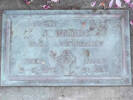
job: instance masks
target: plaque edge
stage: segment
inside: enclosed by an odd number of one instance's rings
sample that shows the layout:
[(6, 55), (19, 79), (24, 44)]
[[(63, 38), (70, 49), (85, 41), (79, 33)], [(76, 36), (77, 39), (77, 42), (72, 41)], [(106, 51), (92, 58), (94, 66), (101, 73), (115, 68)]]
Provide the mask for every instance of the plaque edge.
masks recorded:
[[(13, 81), (11, 81), (7, 79), (5, 84), (4, 80), (4, 76), (5, 78), (6, 76), (4, 73), (4, 66), (5, 68), (4, 62), (4, 58), (3, 60), (4, 56), (5, 52), (4, 53), (5, 49), (5, 39), (6, 37), (4, 33), (6, 32), (4, 30), (5, 26), (5, 22), (6, 18), (5, 17), (11, 13), (7, 13), (11, 11), (12, 10), (7, 10), (3, 13), (2, 18), (2, 39), (1, 54), (1, 86), (38, 86), (40, 85), (34, 85), (36, 83), (33, 83), (33, 85), (28, 84), (29, 85), (24, 84), (26, 85), (22, 85), (23, 83), (24, 82), (20, 83), (16, 83), (15, 85)], [(92, 85), (88, 83), (88, 85), (84, 85), (78, 84), (80, 85), (75, 85), (70, 83), (70, 85), (66, 84), (66, 85), (62, 83), (47, 85), (49, 84), (41, 85), (40, 86), (115, 86), (128, 85), (132, 85), (132, 81), (131, 68), (131, 57), (130, 55), (130, 60), (128, 61), (129, 67), (128, 66), (129, 70), (129, 78), (128, 76), (129, 81), (128, 83), (122, 84), (117, 84), (119, 85), (115, 84), (96, 84)], [(123, 17), (128, 17), (128, 26), (125, 27), (127, 27), (126, 30), (128, 34), (129, 38), (130, 36), (130, 30), (129, 21), (129, 11), (127, 10), (121, 10), (127, 13), (126, 16)], [(128, 48), (125, 49), (128, 49), (129, 54), (131, 53), (130, 48), (131, 50), (130, 45), (130, 41), (129, 39), (129, 44)], [(117, 10), (113, 10), (113, 14), (115, 11)], [(13, 83), (8, 84), (10, 83), (7, 82), (13, 82)], [(37, 10), (35, 11), (39, 11), (41, 10)], [(12, 11), (14, 12), (13, 9)], [(25, 11), (27, 10), (22, 10)], [(87, 10), (82, 10), (85, 11)], [(20, 81), (15, 81), (18, 82)], [(32, 11), (34, 11), (33, 9)], [(56, 11), (58, 11), (57, 9)], [(102, 11), (104, 11), (103, 9)], [(48, 12), (50, 12), (49, 10)], [(111, 13), (112, 15), (112, 12)]]

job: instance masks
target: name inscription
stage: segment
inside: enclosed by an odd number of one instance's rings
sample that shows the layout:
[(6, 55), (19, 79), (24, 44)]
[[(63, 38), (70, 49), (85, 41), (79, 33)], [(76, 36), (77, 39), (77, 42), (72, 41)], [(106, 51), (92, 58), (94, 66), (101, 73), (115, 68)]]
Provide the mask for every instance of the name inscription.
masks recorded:
[[(18, 70), (13, 74), (22, 75), (26, 75), (26, 73), (29, 75), (48, 75), (52, 76), (56, 75), (67, 76), (74, 76), (95, 75), (105, 75), (105, 74), (109, 75), (110, 73), (110, 64), (108, 60), (107, 61), (108, 56), (104, 53), (106, 52), (110, 52), (110, 48), (111, 48), (116, 45), (112, 44), (111, 46), (109, 42), (113, 40), (109, 40), (111, 35), (109, 35), (109, 27), (108, 26), (110, 22), (106, 19), (102, 20), (91, 18), (93, 19), (85, 18), (77, 18), (73, 19), (69, 18), (62, 20), (56, 19), (51, 18), (53, 17), (49, 17), (49, 20), (45, 19), (45, 21), (43, 18), (39, 20), (32, 19), (32, 23), (26, 23), (27, 27), (24, 26), (22, 32), (21, 30), (21, 34), (18, 35), (16, 30), (17, 26), (12, 29), (14, 33), (12, 37), (19, 40), (21, 37), (22, 41), (21, 46), (24, 46), (24, 49), (20, 50), (16, 50), (16, 48), (12, 48), (12, 52), (18, 51), (16, 52), (16, 56), (17, 54), (21, 55), (21, 58), (17, 59), (12, 55), (12, 65), (17, 66), (13, 69)], [(122, 60), (115, 55), (109, 60), (113, 61), (113, 65), (118, 65), (118, 62)], [(12, 45), (17, 45), (16, 40), (14, 42), (12, 39)], [(25, 23), (20, 21), (21, 22), (16, 22), (22, 25)], [(120, 24), (117, 20), (116, 25)], [(116, 43), (117, 39), (113, 41)]]

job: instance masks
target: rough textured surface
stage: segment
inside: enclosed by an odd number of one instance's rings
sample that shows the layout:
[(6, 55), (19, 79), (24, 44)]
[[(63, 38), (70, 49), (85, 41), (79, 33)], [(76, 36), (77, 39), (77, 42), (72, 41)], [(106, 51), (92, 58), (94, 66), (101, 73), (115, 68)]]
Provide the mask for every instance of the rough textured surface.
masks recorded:
[[(132, 100), (133, 98), (133, 86), (129, 86), (125, 87), (0, 87), (0, 100)], [(34, 0), (34, 3), (29, 7), (24, 4), (23, 0), (0, 0), (0, 10), (9, 9), (28, 9), (41, 9), (39, 5), (44, 2), (42, 1), (44, 0)], [(51, 9), (90, 9), (90, 8), (89, 4), (90, 0), (62, 0), (59, 4), (53, 5), (55, 6)], [(133, 46), (133, 28), (131, 28), (131, 50)], [(130, 10), (130, 18), (132, 18), (133, 20), (133, 11)], [(1, 30), (1, 15), (0, 17), (0, 32)], [(99, 2), (102, 0), (96, 0)], [(133, 55), (132, 51), (131, 54)], [(124, 9), (126, 9), (125, 7)]]
[[(102, 86), (127, 85), (131, 84), (130, 51), (130, 37), (128, 17), (128, 10), (98, 10), (94, 12), (93, 10), (44, 10), (23, 10), (19, 11), (14, 10), (10, 11), (8, 10), (3, 13), (2, 41), (1, 74), (1, 85), (4, 86)], [(6, 46), (6, 49), (3, 47)]]

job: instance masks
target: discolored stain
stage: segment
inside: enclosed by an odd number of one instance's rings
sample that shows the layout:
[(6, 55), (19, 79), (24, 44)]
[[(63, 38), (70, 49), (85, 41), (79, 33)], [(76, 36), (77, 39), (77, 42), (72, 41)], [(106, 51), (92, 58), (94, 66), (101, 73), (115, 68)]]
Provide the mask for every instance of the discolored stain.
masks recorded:
[(95, 28), (91, 26), (89, 28), (90, 31), (93, 31)]
[(86, 56), (90, 56), (90, 54), (89, 50), (86, 50), (84, 51)]

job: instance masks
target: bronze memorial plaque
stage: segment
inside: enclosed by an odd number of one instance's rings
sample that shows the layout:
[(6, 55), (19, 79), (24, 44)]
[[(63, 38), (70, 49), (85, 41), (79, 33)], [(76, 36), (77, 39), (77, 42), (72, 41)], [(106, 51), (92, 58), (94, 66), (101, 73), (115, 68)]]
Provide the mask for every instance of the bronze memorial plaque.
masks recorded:
[(4, 86), (106, 86), (127, 85), (131, 85), (131, 76), (130, 41), (129, 16), (129, 12), (126, 10), (100, 10), (96, 11), (90, 10), (56, 10), (52, 11), (36, 10), (29, 10), (31, 11), (23, 10), (20, 11), (16, 10), (7, 11), (9, 10), (3, 12), (2, 42), (1, 73), (1, 85)]

